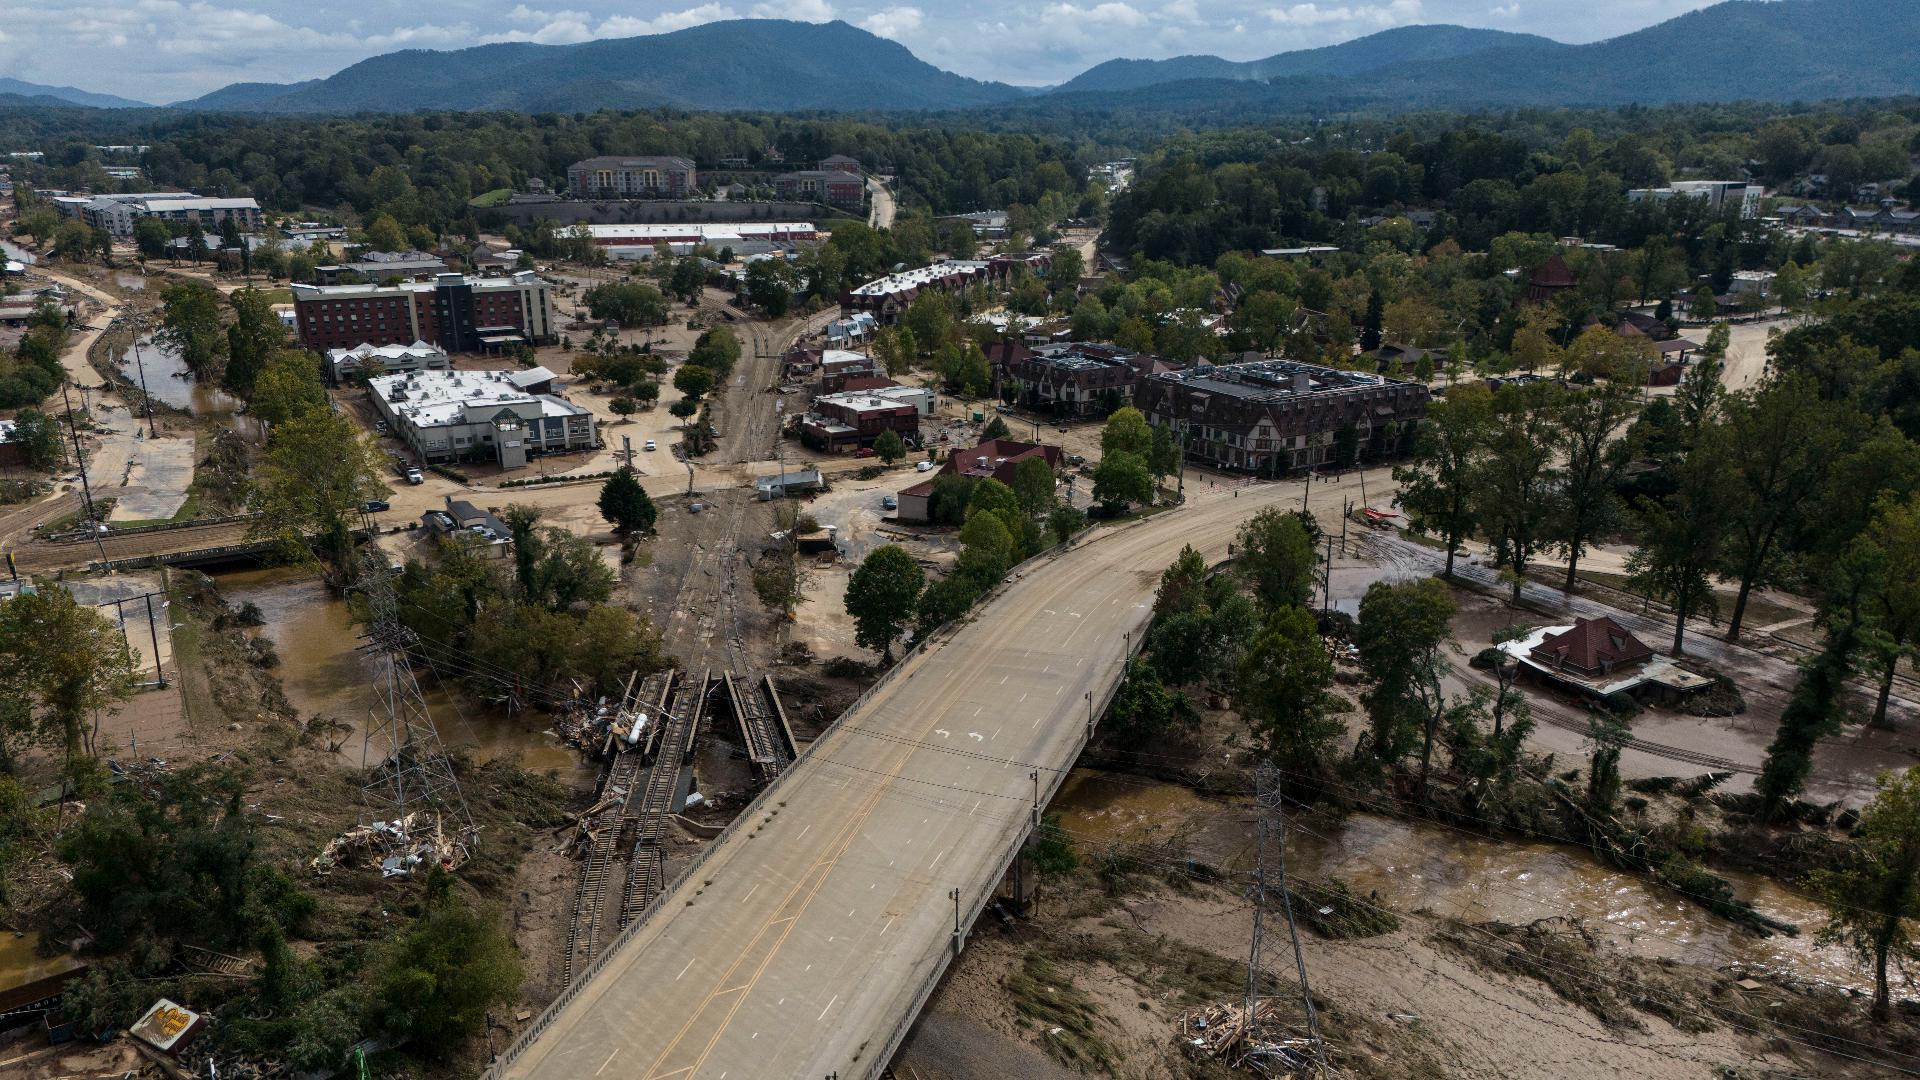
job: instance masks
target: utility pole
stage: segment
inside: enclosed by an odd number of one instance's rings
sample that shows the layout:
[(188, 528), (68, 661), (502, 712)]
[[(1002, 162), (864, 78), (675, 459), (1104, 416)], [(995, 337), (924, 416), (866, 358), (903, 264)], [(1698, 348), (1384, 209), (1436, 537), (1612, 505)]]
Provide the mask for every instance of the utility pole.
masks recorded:
[(949, 894), (954, 903), (953, 951), (956, 957), (960, 954), (963, 948), (963, 940), (961, 924), (961, 915), (960, 892), (959, 888), (953, 888)]
[(1309, 464), (1306, 474), (1306, 482), (1302, 500), (1302, 513), (1308, 512), (1308, 499), (1310, 495), (1311, 487), (1313, 476), (1313, 466)]
[(1261, 767), (1256, 776), (1257, 798), (1263, 812), (1260, 817), (1254, 930), (1249, 963), (1246, 1023), (1248, 1031), (1252, 1031), (1259, 990), (1260, 955), (1264, 930), (1266, 875), (1266, 845), (1269, 834), (1276, 838), (1277, 868), (1283, 911), (1292, 945), (1305, 1018), (1319, 1072), (1324, 1076), (1328, 1068), (1324, 1045), (1319, 1029), (1297, 927), (1293, 916), (1285, 860), (1285, 816), (1278, 771), (1270, 765)]
[(86, 468), (85, 458), (77, 432), (68, 392), (68, 382), (62, 382), (63, 402), (65, 406), (67, 420), (83, 487), (83, 498), (86, 519), (90, 522), (94, 519), (95, 513)]
[(1323, 567), (1323, 610), (1331, 611), (1330, 584), (1330, 575), (1333, 552), (1333, 538), (1330, 533), (1327, 538), (1327, 548), (1325, 560)]
[(144, 364), (139, 338), (141, 330), (137, 321), (132, 324), (134, 336), (133, 347), (149, 429), (149, 438), (157, 437), (157, 430), (151, 396), (148, 391), (144, 376)]

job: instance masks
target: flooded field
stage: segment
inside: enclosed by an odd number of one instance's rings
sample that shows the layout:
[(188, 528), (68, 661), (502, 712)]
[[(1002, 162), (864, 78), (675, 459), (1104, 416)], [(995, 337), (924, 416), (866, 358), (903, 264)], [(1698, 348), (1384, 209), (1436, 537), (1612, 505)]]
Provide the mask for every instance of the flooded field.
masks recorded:
[[(1827, 916), (1820, 904), (1753, 874), (1724, 873), (1738, 896), (1766, 914), (1801, 927), (1799, 937), (1754, 935), (1670, 891), (1604, 865), (1579, 848), (1557, 844), (1493, 839), (1426, 823), (1357, 812), (1334, 823), (1290, 821), (1287, 855), (1289, 870), (1305, 878), (1339, 877), (1358, 894), (1400, 911), (1421, 911), (1472, 921), (1498, 920), (1517, 923), (1569, 915), (1636, 955), (1781, 972), (1835, 986), (1871, 989), (1871, 973), (1841, 948), (1816, 944), (1812, 938)], [(1255, 812), (1247, 799), (1209, 800), (1182, 786), (1081, 769), (1070, 777), (1049, 808), (1082, 844), (1153, 844), (1237, 871), (1252, 868)]]
[(136, 386), (143, 385), (155, 400), (198, 417), (207, 417), (225, 420), (238, 427), (244, 427), (242, 419), (236, 415), (242, 403), (222, 390), (194, 379), (177, 352), (144, 333), (117, 358), (116, 367)]
[[(249, 601), (258, 606), (266, 622), (257, 632), (272, 640), (281, 662), (276, 670), (288, 697), (302, 717), (328, 716), (348, 725), (352, 733), (341, 736), (340, 755), (351, 765), (361, 764), (369, 708), (378, 667), (359, 651), (361, 641), (345, 604), (330, 593), (319, 579), (296, 567), (218, 573), (214, 576), (223, 597), (235, 607)], [(469, 748), (481, 760), (508, 758), (534, 771), (559, 770), (563, 775), (583, 768), (581, 756), (546, 733), (551, 717), (534, 710), (513, 715), (480, 703), (439, 682), (430, 670), (415, 670), (426, 705), (444, 746)]]

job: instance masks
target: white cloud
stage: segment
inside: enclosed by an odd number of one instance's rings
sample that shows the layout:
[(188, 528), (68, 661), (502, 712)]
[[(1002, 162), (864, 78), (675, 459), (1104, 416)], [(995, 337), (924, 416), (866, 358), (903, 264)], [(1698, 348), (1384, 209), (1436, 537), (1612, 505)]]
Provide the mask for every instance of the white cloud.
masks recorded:
[(831, 21), (835, 16), (834, 8), (825, 0), (794, 0), (790, 3), (762, 3), (754, 6), (750, 12), (755, 18), (784, 19), (817, 23)]
[(897, 6), (873, 13), (858, 23), (861, 27), (878, 36), (895, 40), (916, 34), (924, 25), (924, 14), (919, 8), (910, 6)]
[(1521, 12), (1521, 3), (1516, 2), (1490, 8), (1487, 13), (1490, 18), (1509, 19), (1517, 18)]
[(1193, 23), (1199, 22), (1201, 18), (1198, 8), (1197, 0), (1172, 0), (1160, 7), (1159, 14), (1166, 18)]
[(1387, 4), (1323, 7), (1311, 2), (1267, 9), (1265, 15), (1276, 24), (1300, 27), (1308, 27), (1329, 24), (1370, 24), (1384, 27), (1404, 24), (1418, 19), (1421, 14), (1421, 0), (1393, 0)]
[(1059, 3), (1046, 8), (1041, 21), (1049, 23), (1072, 23), (1088, 26), (1140, 27), (1148, 22), (1147, 16), (1127, 3), (1112, 0), (1087, 8), (1081, 8), (1069, 3)]

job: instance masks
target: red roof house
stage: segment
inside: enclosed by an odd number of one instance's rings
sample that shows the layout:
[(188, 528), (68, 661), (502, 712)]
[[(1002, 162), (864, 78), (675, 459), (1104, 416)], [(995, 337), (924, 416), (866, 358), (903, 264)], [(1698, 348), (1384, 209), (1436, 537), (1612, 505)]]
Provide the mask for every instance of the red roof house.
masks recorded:
[(1015, 470), (1020, 463), (1030, 458), (1039, 457), (1046, 461), (1050, 468), (1057, 470), (1062, 462), (1062, 452), (1058, 446), (1028, 443), (1005, 439), (989, 439), (968, 450), (954, 450), (936, 473), (898, 493), (898, 519), (907, 522), (924, 522), (930, 519), (929, 500), (937, 479), (942, 476), (957, 475), (979, 479), (992, 478), (1011, 486)]
[(1545, 638), (1529, 655), (1541, 664), (1591, 675), (1608, 673), (1623, 665), (1645, 662), (1653, 658), (1653, 651), (1630, 632), (1609, 617), (1593, 618), (1578, 618), (1570, 629)]

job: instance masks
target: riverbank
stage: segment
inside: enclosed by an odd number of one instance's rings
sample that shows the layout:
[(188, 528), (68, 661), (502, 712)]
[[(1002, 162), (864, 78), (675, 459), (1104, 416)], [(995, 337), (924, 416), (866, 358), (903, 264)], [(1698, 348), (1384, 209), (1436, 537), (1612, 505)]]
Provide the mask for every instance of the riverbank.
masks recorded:
[[(1336, 1074), (1357, 1077), (1667, 1077), (1798, 1075), (1885, 1076), (1857, 1058), (1903, 1061), (1918, 1048), (1910, 1019), (1879, 1032), (1865, 1023), (1866, 970), (1844, 950), (1812, 940), (1824, 913), (1817, 904), (1763, 877), (1733, 875), (1735, 892), (1762, 912), (1805, 929), (1799, 936), (1760, 936), (1565, 845), (1500, 840), (1392, 815), (1332, 812), (1295, 816), (1287, 833), (1287, 867), (1297, 895), (1315, 886), (1350, 889), (1352, 909), (1397, 926), (1365, 937), (1331, 937), (1302, 928), (1302, 952)], [(1010, 924), (980, 923), (901, 1061), (923, 1078), (980, 1076), (1031, 1053), (1053, 1070), (1107, 1060), (1129, 1078), (1217, 1075), (1195, 1070), (1181, 1044), (1180, 1019), (1193, 1008), (1241, 999), (1252, 923), (1257, 811), (1244, 796), (1206, 796), (1187, 786), (1120, 773), (1079, 770), (1049, 808), (1080, 866), (1044, 879), (1036, 914)], [(1268, 919), (1264, 971), (1294, 1024), (1305, 1030), (1292, 954), (1277, 902)], [(1074, 1002), (1072, 1025), (1047, 1017), (1023, 991), (1037, 975), (1045, 996)], [(1298, 907), (1303, 924), (1343, 924)]]

